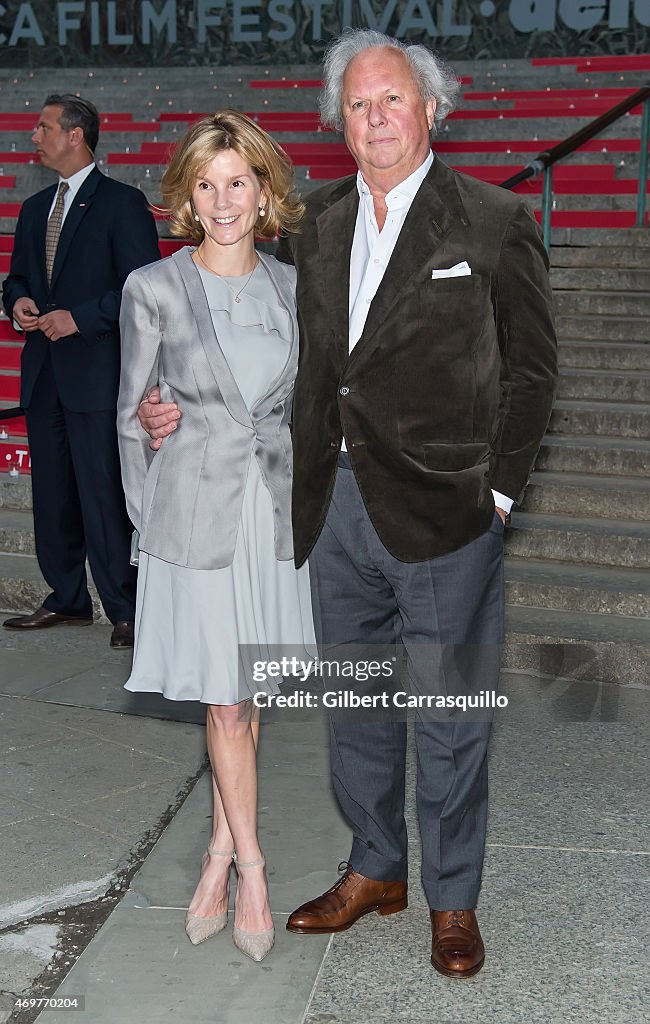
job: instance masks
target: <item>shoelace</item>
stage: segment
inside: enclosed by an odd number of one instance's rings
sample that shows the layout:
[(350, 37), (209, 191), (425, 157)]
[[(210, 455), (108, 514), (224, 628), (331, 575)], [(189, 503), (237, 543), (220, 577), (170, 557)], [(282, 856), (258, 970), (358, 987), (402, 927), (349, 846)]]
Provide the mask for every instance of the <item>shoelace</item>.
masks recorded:
[(450, 912), (449, 913), (449, 918), (448, 922), (449, 926), (454, 926), (465, 927), (464, 914), (464, 910), (455, 910)]

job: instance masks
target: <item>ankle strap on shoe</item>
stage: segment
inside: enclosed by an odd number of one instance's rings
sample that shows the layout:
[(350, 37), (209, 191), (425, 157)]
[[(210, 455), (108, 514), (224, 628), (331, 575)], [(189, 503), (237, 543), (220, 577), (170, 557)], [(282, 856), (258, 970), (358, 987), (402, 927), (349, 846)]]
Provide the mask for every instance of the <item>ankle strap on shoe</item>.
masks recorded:
[(236, 853), (233, 853), (233, 859), (235, 863), (238, 868), (251, 868), (263, 866), (265, 865), (265, 858), (263, 857), (257, 860), (250, 862), (241, 862), (238, 858)]

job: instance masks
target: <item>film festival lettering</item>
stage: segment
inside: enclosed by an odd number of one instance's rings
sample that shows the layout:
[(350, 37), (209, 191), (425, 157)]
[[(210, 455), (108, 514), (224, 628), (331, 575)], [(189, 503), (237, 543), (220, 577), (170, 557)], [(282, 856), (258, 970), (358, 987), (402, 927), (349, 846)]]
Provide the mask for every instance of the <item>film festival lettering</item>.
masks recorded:
[(565, 51), (572, 39), (576, 49), (610, 52), (618, 40), (619, 53), (644, 44), (650, 24), (650, 0), (480, 0), (474, 3), (467, 0), (148, 0), (127, 4), (103, 0), (60, 0), (55, 4), (39, 1), (16, 3), (0, 3), (0, 62), (7, 64), (10, 54), (27, 50), (34, 64), (39, 62), (39, 52), (48, 51), (50, 62), (81, 63), (84, 55), (102, 63), (112, 63), (118, 55), (139, 56), (140, 61), (177, 63), (215, 59), (225, 62), (301, 60), (318, 59), (329, 38), (349, 26), (374, 28), (400, 38), (417, 40), (445, 49), (459, 57), (521, 56)]

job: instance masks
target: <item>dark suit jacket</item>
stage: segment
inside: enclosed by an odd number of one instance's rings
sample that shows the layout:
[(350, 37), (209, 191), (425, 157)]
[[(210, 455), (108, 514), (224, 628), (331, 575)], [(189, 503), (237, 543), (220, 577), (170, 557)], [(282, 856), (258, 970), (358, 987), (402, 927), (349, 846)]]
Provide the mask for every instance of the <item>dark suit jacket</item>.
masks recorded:
[(131, 270), (160, 259), (155, 223), (142, 191), (107, 177), (95, 167), (81, 186), (65, 219), (58, 244), (51, 285), (47, 285), (45, 258), (45, 238), (48, 216), (58, 182), (24, 201), (18, 221), (9, 275), (3, 285), (3, 303), (10, 318), (17, 298), (30, 296), (42, 313), (61, 307), (71, 312), (79, 328), (78, 334), (51, 343), (41, 331), (28, 333), (22, 356), (21, 391), (20, 403), (23, 408), (29, 408), (33, 388), (49, 347), (59, 396), (64, 406), (77, 413), (115, 408), (119, 384), (120, 350), (118, 322), (122, 287)]
[[(294, 475), (293, 504), (295, 555), (298, 566), (306, 559), (323, 526), (332, 491), (342, 432), (368, 513), (383, 544), (405, 563), (424, 560), (456, 550), (488, 530), (495, 510), (490, 488), (519, 499), (527, 481), (550, 416), (556, 373), (556, 346), (547, 258), (535, 220), (519, 196), (455, 172), (436, 157), (411, 206), (381, 284), (372, 303), (361, 339), (348, 356), (349, 262), (358, 206), (355, 176), (339, 180), (309, 194), (301, 232), (282, 241), (277, 257), (296, 264), (301, 349), (293, 412)], [(448, 268), (466, 259), (472, 275), (432, 281), (431, 269)]]

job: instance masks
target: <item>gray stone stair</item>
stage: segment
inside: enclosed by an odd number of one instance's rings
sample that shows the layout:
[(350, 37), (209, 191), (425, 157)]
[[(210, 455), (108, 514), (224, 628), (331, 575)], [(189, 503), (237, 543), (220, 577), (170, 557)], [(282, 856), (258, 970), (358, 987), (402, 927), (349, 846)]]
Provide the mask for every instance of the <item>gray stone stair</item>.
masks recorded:
[(650, 631), (647, 620), (650, 615), (650, 594), (647, 582), (647, 573), (636, 568), (611, 567), (510, 556), (506, 558), (505, 571), (509, 608), (516, 607), (543, 610), (545, 614), (540, 617), (540, 621), (546, 620), (548, 612), (558, 612), (566, 616), (565, 628), (569, 628), (573, 612), (600, 615), (599, 621), (610, 639), (616, 639), (607, 620), (610, 614), (633, 619), (645, 630), (645, 638), (650, 644)]
[(606, 370), (574, 367), (562, 369), (558, 384), (557, 395), (559, 399), (602, 400), (620, 403), (650, 403), (650, 371), (628, 369)]
[(612, 290), (585, 290), (555, 291), (555, 307), (558, 315), (599, 315), (605, 313), (608, 317), (617, 316), (645, 318), (646, 328), (650, 317), (650, 292), (620, 292)]
[(509, 554), (536, 559), (543, 558), (585, 564), (650, 568), (650, 523), (620, 518), (613, 520), (597, 517), (585, 517), (531, 512), (526, 514), (514, 513), (507, 539), (507, 550)]
[(600, 340), (610, 342), (634, 342), (649, 343), (649, 332), (648, 317), (644, 315), (639, 316), (627, 313), (616, 315), (606, 309), (599, 313), (590, 313), (579, 316), (576, 308), (565, 312), (559, 311), (556, 316), (556, 327), (560, 337), (581, 340)]
[(620, 517), (641, 522), (650, 522), (650, 478), (641, 477), (546, 471), (532, 473), (522, 507), (527, 512), (555, 513), (567, 516), (601, 517), (614, 520)]
[(616, 369), (650, 372), (650, 344), (641, 342), (619, 342), (614, 344), (610, 341), (576, 340), (563, 339), (559, 347), (559, 363), (562, 368), (577, 368), (611, 370)]
[(650, 406), (646, 403), (633, 403), (558, 399), (555, 403), (549, 426), (550, 433), (598, 435), (650, 439)]
[(608, 265), (603, 267), (584, 266), (553, 267), (551, 271), (551, 282), (554, 289), (577, 290), (624, 290), (646, 292), (650, 292), (650, 268), (625, 268)]
[(551, 261), (560, 340), (560, 376), (553, 414), (520, 510), (516, 511), (506, 540), (507, 624), (506, 664), (533, 671), (646, 685), (650, 682), (650, 326), (650, 233), (636, 230), (603, 232), (566, 230), (554, 233)]
[(542, 444), (536, 465), (538, 470), (573, 473), (608, 474), (623, 476), (628, 474), (637, 477), (650, 474), (650, 453), (647, 441), (630, 438), (592, 436), (558, 435), (547, 434)]

